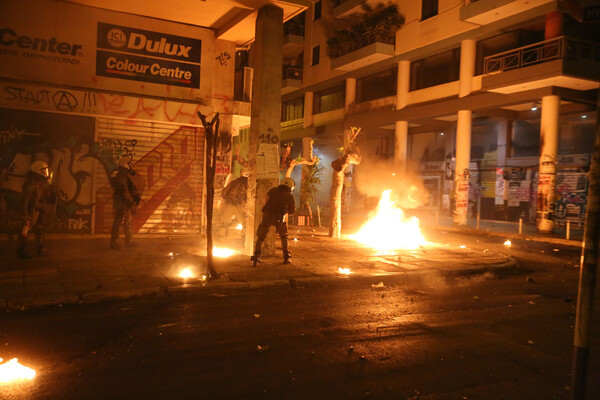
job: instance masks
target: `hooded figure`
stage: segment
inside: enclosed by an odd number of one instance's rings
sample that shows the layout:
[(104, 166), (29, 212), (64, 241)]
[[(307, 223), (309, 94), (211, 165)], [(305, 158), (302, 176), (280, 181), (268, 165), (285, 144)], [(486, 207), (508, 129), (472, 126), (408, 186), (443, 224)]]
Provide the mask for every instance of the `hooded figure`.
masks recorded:
[(35, 234), (37, 256), (45, 254), (43, 217), (45, 212), (43, 207), (44, 203), (48, 201), (51, 194), (51, 188), (49, 182), (49, 170), (46, 162), (37, 160), (32, 163), (26, 179), (22, 187), (22, 192), (21, 201), (19, 209), (21, 218), (21, 231), (18, 238), (17, 249), (17, 258), (30, 259), (27, 249), (27, 244), (28, 232), (33, 230)]
[(109, 248), (114, 249), (120, 249), (120, 245), (117, 242), (119, 236), (121, 225), (123, 222), (125, 237), (125, 245), (129, 247), (135, 246), (132, 240), (132, 220), (137, 211), (137, 207), (140, 201), (140, 196), (132, 179), (134, 172), (129, 166), (129, 162), (127, 158), (121, 158), (118, 163), (117, 172), (115, 176), (111, 179), (111, 184), (114, 192), (113, 199), (113, 209), (115, 214), (111, 231), (111, 239)]
[(287, 225), (283, 220), (285, 214), (293, 215), (296, 210), (294, 197), (291, 193), (295, 186), (294, 180), (288, 177), (282, 180), (280, 185), (267, 191), (267, 200), (262, 210), (262, 219), (257, 231), (257, 240), (255, 246), (254, 254), (251, 258), (253, 267), (256, 267), (260, 261), (260, 255), (263, 243), (271, 226), (274, 226), (280, 237), (284, 261), (284, 265), (291, 263), (291, 256), (288, 250), (288, 245), (287, 241), (288, 233)]

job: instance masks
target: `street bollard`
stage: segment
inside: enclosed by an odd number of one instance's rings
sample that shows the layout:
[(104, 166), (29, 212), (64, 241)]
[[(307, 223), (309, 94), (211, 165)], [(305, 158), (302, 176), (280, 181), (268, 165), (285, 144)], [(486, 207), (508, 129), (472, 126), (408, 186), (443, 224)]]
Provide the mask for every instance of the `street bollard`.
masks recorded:
[(567, 220), (566, 225), (566, 239), (569, 240), (570, 240), (570, 220)]
[(522, 218), (520, 218), (519, 221), (519, 235), (523, 234), (522, 233)]
[(480, 216), (478, 213), (477, 218), (476, 229), (479, 230), (480, 228)]

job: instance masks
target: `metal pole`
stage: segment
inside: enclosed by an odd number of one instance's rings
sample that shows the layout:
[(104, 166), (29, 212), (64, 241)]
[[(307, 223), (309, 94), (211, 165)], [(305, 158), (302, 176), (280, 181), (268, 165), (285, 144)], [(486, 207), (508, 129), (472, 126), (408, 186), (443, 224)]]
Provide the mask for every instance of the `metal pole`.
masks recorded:
[[(579, 281), (574, 338), (574, 349), (572, 379), (572, 395), (574, 400), (585, 400), (585, 391), (588, 362), (590, 325), (593, 306), (598, 258), (599, 254), (600, 224), (600, 118), (596, 119), (596, 132), (589, 177), (589, 183), (586, 220)], [(597, 107), (600, 111), (600, 96)]]
[(476, 229), (479, 230), (480, 228), (480, 216), (478, 212), (477, 217)]
[(522, 233), (522, 218), (519, 218), (519, 235), (523, 234)]
[(570, 220), (567, 220), (566, 227), (566, 239), (569, 240), (570, 240)]

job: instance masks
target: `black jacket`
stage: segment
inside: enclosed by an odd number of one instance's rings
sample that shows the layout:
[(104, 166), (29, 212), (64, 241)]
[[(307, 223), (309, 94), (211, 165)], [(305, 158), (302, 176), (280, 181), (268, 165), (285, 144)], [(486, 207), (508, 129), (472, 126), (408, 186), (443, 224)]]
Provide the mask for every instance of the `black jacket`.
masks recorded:
[(296, 210), (294, 198), (289, 187), (284, 185), (280, 185), (267, 191), (267, 200), (265, 205), (262, 209), (263, 213), (268, 213), (276, 216), (281, 219), (286, 213), (291, 215), (295, 213)]

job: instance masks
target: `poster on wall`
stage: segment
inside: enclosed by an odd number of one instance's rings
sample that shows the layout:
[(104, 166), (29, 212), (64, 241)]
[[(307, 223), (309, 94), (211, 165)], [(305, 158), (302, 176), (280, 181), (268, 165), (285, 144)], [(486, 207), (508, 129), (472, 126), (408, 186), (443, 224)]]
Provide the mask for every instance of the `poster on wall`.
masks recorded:
[(55, 218), (46, 222), (46, 231), (52, 233), (91, 233), (92, 186), (95, 150), (94, 137), (94, 118), (0, 108), (0, 171), (1, 175), (0, 186), (0, 208), (2, 212), (1, 231), (12, 232), (20, 222), (17, 217), (22, 188), (32, 162), (38, 160), (44, 161), (48, 164), (57, 193), (56, 199), (46, 204), (55, 214)]

